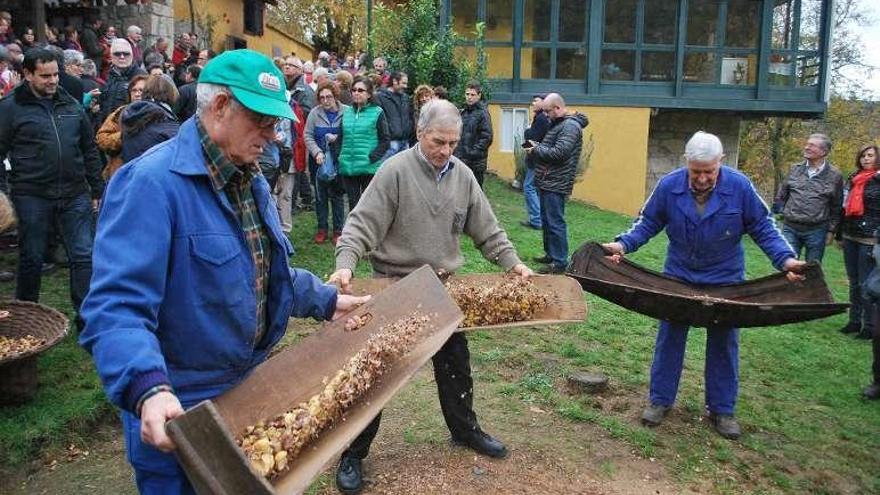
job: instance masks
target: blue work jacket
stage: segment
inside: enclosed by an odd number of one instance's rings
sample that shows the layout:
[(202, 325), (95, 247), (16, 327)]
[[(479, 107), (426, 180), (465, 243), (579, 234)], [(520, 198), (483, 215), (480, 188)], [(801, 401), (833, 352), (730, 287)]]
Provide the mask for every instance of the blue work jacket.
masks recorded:
[(326, 284), (308, 271), (290, 268), (287, 259), (293, 248), (283, 232), (266, 180), (261, 176), (254, 177), (252, 189), (259, 212), (269, 231), (272, 252), (268, 285), (267, 324), (263, 337), (256, 343), (255, 267), (241, 227), (224, 192), (215, 190), (209, 176), (195, 121), (193, 117), (181, 126), (179, 134), (123, 167), (114, 176), (103, 200), (95, 242), (91, 286), (80, 312), (86, 323), (79, 342), (92, 355), (110, 401), (131, 412), (146, 381), (157, 382), (166, 376), (185, 408), (216, 396), (236, 384), (268, 356), (270, 349), (283, 337), (290, 316), (329, 319), (336, 307), (336, 288)]
[(722, 284), (742, 281), (745, 276), (744, 252), (741, 240), (743, 235), (749, 234), (771, 261), (774, 267), (780, 269), (787, 258), (796, 258), (795, 254), (776, 227), (767, 207), (744, 174), (722, 165), (714, 190), (705, 206), (703, 214), (699, 214), (689, 186), (687, 167), (677, 169), (662, 178), (629, 231), (617, 237), (627, 253), (635, 251), (664, 229), (669, 240), (664, 273), (694, 284)]

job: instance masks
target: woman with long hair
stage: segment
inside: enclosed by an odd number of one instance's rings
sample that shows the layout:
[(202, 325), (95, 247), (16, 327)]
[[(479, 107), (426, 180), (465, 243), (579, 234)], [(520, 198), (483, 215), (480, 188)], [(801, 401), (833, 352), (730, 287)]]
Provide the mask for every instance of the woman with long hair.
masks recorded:
[(173, 110), (174, 105), (179, 95), (178, 90), (168, 75), (151, 75), (146, 80), (141, 100), (132, 103), (126, 106), (121, 115), (120, 120), (122, 132), (122, 145), (121, 152), (123, 163), (128, 162), (138, 157), (152, 147), (173, 137), (177, 134), (180, 124)]
[[(317, 93), (318, 105), (310, 111), (305, 125), (304, 134), (305, 142), (310, 154), (320, 169), (330, 160), (338, 164), (338, 149), (336, 155), (330, 146), (338, 139), (343, 112), (349, 107), (338, 102), (339, 92), (333, 82), (325, 82), (318, 86)], [(321, 244), (327, 241), (329, 224), (328, 218), (331, 205), (333, 230), (332, 241), (334, 246), (341, 234), (344, 220), (343, 189), (338, 175), (330, 179), (319, 174), (314, 178), (316, 201), (317, 231), (314, 238), (314, 243)]]
[[(122, 147), (122, 133), (120, 121), (121, 114), (126, 105), (122, 105), (107, 116), (95, 136), (97, 147), (107, 155), (108, 161), (102, 173), (103, 179), (108, 180), (124, 163), (121, 155)], [(132, 77), (128, 84), (128, 103), (141, 100), (148, 75), (142, 74)]]
[(841, 239), (846, 270), (849, 281), (850, 311), (848, 324), (840, 330), (844, 333), (852, 333), (861, 339), (871, 339), (875, 324), (874, 302), (863, 293), (862, 285), (876, 264), (872, 254), (873, 247), (876, 243), (874, 233), (880, 225), (880, 176), (878, 170), (880, 151), (876, 145), (868, 145), (861, 148), (856, 157), (856, 170), (848, 177), (844, 189), (844, 214), (838, 235)]
[(381, 159), (389, 147), (390, 135), (387, 121), (382, 108), (373, 102), (374, 86), (370, 77), (358, 75), (354, 79), (352, 87), (353, 104), (343, 111), (340, 133), (334, 144), (339, 148), (339, 171), (349, 204), (349, 211), (355, 207), (365, 189), (381, 164)]

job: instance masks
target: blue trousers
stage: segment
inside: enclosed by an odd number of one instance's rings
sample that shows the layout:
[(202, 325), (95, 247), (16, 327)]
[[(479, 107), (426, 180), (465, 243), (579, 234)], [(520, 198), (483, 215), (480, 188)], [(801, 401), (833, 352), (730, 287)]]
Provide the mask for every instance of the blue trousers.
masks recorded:
[(858, 325), (866, 333), (872, 332), (875, 326), (875, 301), (863, 292), (863, 284), (875, 266), (875, 260), (872, 256), (873, 246), (861, 244), (844, 238), (843, 245), (844, 262), (849, 283), (849, 301), (851, 305), (849, 315), (849, 322), (854, 325)]
[(174, 455), (164, 453), (153, 447), (142, 442), (140, 435), (140, 422), (138, 418), (130, 413), (122, 411), (123, 431), (126, 444), (128, 462), (132, 465), (135, 475), (136, 484), (141, 495), (195, 495), (195, 491)]
[(538, 228), (542, 228), (541, 208), (538, 190), (534, 184), (535, 174), (534, 168), (527, 168), (525, 176), (522, 184), (528, 218), (528, 222), (533, 226)]
[(48, 199), (35, 196), (17, 195), (13, 194), (11, 198), (18, 216), (19, 258), (16, 291), (16, 299), (39, 302), (41, 287), (42, 267), (55, 224), (59, 225), (70, 266), (69, 275), (69, 287), (71, 300), (77, 313), (76, 320), (77, 329), (81, 331), (83, 324), (78, 314), (82, 302), (88, 291), (92, 270), (93, 218), (90, 197), (86, 194), (67, 199)]
[[(825, 227), (803, 231), (796, 230), (787, 225), (783, 225), (782, 234), (789, 243), (799, 259), (802, 259), (808, 262), (814, 261), (821, 262), (823, 258), (826, 244), (826, 237), (829, 230)], [(804, 257), (801, 257), (802, 250), (805, 250)]]
[[(705, 402), (710, 412), (721, 414), (734, 414), (738, 389), (738, 328), (709, 328), (707, 331), (704, 375), (705, 383)], [(672, 406), (676, 400), (682, 370), (689, 327), (661, 320), (657, 336), (653, 362), (651, 367), (650, 402), (656, 405)]]
[(565, 220), (565, 209), (566, 195), (540, 189), (540, 205), (543, 234), (543, 246), (553, 265), (564, 267), (568, 265), (568, 253), (567, 226)]

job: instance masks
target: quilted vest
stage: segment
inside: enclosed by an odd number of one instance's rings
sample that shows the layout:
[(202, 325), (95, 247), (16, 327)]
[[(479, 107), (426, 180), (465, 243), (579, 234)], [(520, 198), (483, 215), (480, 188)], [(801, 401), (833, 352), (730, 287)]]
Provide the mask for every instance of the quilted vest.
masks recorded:
[(369, 156), (378, 144), (378, 137), (376, 127), (378, 119), (382, 111), (381, 107), (370, 104), (360, 109), (349, 107), (344, 110), (342, 120), (342, 131), (343, 137), (342, 146), (339, 157), (339, 170), (342, 175), (350, 176), (357, 175), (374, 175), (381, 164), (381, 160), (371, 162)]

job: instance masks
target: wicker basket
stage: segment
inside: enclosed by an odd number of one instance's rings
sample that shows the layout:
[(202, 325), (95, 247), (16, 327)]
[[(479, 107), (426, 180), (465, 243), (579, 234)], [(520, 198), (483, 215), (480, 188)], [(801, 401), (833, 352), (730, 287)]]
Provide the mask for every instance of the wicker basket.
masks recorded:
[(37, 390), (37, 355), (55, 345), (66, 335), (68, 327), (68, 318), (58, 311), (36, 303), (21, 301), (1, 301), (0, 310), (10, 311), (9, 317), (0, 319), (0, 335), (8, 337), (21, 337), (29, 335), (45, 340), (44, 344), (24, 352), (10, 356), (0, 360), (0, 405), (17, 404), (30, 400)]

